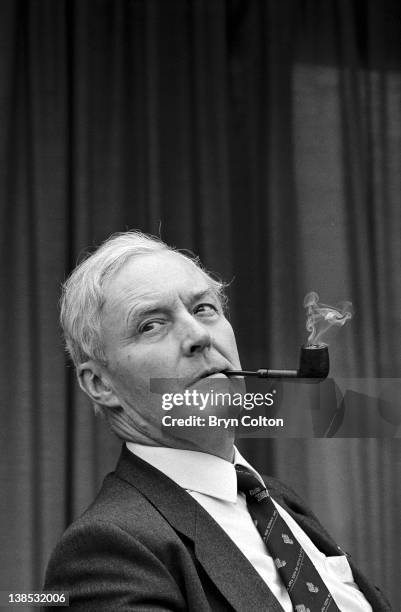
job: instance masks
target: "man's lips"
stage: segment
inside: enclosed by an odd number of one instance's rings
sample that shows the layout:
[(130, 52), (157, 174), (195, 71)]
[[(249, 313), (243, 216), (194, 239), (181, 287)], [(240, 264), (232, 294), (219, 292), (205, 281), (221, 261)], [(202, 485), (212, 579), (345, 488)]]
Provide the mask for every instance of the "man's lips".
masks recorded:
[(201, 380), (213, 378), (227, 378), (227, 377), (224, 372), (220, 371), (220, 372), (213, 373), (205, 376), (200, 379)]
[(228, 368), (226, 367), (222, 367), (224, 368), (212, 368), (201, 373), (197, 376), (191, 381), (189, 386), (191, 386), (205, 379), (210, 378), (227, 378), (225, 374), (225, 372)]

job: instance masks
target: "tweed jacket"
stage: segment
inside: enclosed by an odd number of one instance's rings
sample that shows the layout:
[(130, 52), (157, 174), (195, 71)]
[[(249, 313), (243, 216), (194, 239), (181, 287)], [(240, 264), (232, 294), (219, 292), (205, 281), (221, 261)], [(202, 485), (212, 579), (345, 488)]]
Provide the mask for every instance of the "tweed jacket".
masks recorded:
[[(59, 590), (69, 594), (71, 609), (95, 612), (110, 611), (157, 611), (224, 612), (284, 612), (268, 587), (244, 555), (208, 513), (183, 489), (162, 473), (132, 454), (124, 445), (116, 470), (107, 476), (96, 499), (84, 514), (68, 528), (51, 556), (45, 579), (44, 590)], [(271, 496), (281, 504), (299, 524), (319, 549), (328, 556), (342, 554), (338, 547), (304, 503), (293, 491), (276, 479), (264, 478)], [(362, 575), (349, 558), (355, 581), (376, 612), (388, 612), (392, 609), (381, 592)]]

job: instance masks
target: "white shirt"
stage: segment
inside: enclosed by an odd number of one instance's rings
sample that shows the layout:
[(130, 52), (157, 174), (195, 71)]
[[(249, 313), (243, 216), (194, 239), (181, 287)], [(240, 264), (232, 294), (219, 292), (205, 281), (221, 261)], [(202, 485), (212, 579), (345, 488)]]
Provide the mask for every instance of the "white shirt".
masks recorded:
[[(234, 463), (206, 453), (162, 447), (153, 447), (126, 442), (129, 450), (162, 472), (184, 489), (207, 511), (238, 547), (262, 578), (286, 612), (293, 612), (293, 607), (273, 560), (266, 547), (248, 511), (244, 493), (237, 493), (237, 479), (234, 464), (239, 464), (247, 467), (263, 482), (260, 476), (241, 455), (235, 447)], [(372, 612), (372, 608), (353, 580), (352, 571), (345, 555), (328, 557), (319, 551), (307, 535), (293, 519), (286, 510), (273, 500), (277, 510), (309, 557), (332, 595), (339, 609), (343, 612)]]

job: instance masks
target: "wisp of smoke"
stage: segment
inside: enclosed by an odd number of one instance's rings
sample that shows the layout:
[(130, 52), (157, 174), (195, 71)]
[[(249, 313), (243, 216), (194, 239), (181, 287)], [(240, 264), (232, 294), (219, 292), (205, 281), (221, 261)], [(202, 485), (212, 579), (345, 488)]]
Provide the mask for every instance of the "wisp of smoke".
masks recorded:
[(322, 345), (326, 344), (322, 340), (323, 335), (333, 326), (341, 327), (353, 316), (352, 303), (347, 301), (341, 303), (335, 307), (324, 304), (319, 302), (319, 295), (313, 291), (307, 294), (304, 299), (304, 305), (307, 315), (306, 328), (309, 333), (307, 341), (307, 346), (316, 345)]

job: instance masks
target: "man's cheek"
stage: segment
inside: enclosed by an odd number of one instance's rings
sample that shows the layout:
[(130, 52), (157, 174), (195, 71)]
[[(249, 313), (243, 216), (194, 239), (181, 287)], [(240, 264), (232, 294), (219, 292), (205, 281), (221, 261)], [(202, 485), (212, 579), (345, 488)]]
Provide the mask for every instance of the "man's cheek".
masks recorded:
[(230, 323), (226, 320), (226, 327), (225, 332), (227, 340), (230, 345), (232, 350), (238, 355), (238, 353), (235, 335), (232, 327)]
[(134, 374), (132, 370), (125, 368), (120, 368), (116, 376), (117, 389), (121, 390), (126, 398), (135, 398), (142, 399), (149, 394), (149, 380), (142, 380), (136, 376)]

